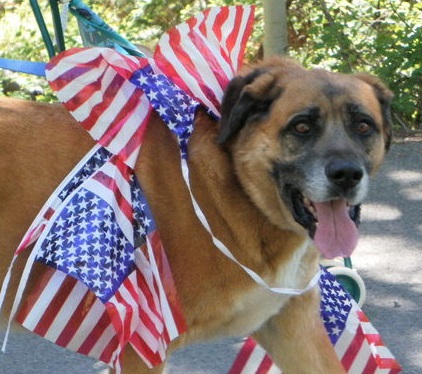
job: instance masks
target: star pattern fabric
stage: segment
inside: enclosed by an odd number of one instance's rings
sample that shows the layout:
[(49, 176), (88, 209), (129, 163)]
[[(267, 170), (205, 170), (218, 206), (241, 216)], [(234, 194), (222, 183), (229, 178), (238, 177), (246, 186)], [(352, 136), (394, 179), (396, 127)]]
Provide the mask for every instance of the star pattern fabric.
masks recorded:
[[(344, 368), (348, 374), (397, 374), (401, 372), (401, 367), (389, 350), (383, 343), (379, 334), (371, 324), (357, 304), (346, 291), (341, 283), (326, 269), (321, 266), (321, 274), (319, 285), (321, 294), (320, 315), (335, 351)], [(281, 370), (274, 364), (271, 358), (252, 338), (248, 338), (244, 343), (228, 374), (282, 374)]]
[(352, 301), (350, 296), (339, 282), (330, 274), (325, 271), (321, 273), (320, 283), (321, 299), (321, 316), (331, 341), (335, 345), (341, 335), (341, 333), (346, 327), (348, 317), (352, 309)]
[(151, 66), (149, 65), (144, 68), (137, 70), (133, 75), (130, 81), (139, 87), (145, 93), (149, 100), (151, 105), (170, 129), (177, 137), (181, 152), (182, 158), (187, 159), (187, 144), (190, 136), (193, 130), (194, 117), (197, 109), (200, 103), (188, 95), (174, 84), (169, 78), (162, 74), (155, 74)]
[(50, 231), (41, 246), (36, 258), (40, 262), (63, 272), (81, 281), (99, 297), (103, 302), (107, 302), (127, 276), (134, 270), (134, 247), (124, 235), (117, 222), (113, 209), (103, 200), (87, 189), (83, 188), (73, 195), (66, 207), (60, 213)]

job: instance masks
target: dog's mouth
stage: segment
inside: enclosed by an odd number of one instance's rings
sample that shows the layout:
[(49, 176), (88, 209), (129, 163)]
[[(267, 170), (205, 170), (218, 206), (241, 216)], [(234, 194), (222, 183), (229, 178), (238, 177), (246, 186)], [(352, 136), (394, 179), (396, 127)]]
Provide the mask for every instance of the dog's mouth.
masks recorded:
[(360, 216), (360, 205), (351, 205), (344, 199), (336, 199), (323, 202), (314, 202), (305, 196), (297, 189), (291, 185), (287, 185), (284, 190), (286, 199), (290, 208), (295, 221), (308, 230), (309, 235), (313, 239), (315, 244), (325, 258), (345, 257), (349, 257), (357, 244), (358, 238), (358, 227)]

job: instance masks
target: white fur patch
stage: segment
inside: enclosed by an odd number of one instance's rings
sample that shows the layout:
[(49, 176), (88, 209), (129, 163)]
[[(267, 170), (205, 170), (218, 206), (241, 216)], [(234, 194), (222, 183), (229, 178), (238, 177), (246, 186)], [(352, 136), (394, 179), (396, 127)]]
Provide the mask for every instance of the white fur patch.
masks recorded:
[[(257, 330), (269, 319), (278, 313), (291, 296), (276, 294), (256, 285), (253, 289), (245, 294), (240, 294), (238, 299), (234, 303), (232, 307), (235, 311), (236, 318), (230, 323), (230, 327), (225, 331), (220, 333), (224, 336), (241, 336), (248, 335)], [(295, 250), (292, 258), (287, 264), (279, 268), (277, 273), (264, 279), (273, 287), (294, 288), (304, 288), (309, 281), (309, 270), (303, 266), (303, 259), (307, 252), (311, 243), (311, 239), (306, 239), (299, 248)]]

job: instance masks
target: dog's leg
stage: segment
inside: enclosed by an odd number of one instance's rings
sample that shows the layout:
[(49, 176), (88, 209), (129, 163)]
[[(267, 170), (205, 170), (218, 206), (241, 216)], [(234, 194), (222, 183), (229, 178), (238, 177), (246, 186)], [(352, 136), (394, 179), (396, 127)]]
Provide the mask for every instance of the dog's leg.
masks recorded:
[(300, 296), (293, 297), (277, 316), (272, 317), (259, 331), (254, 334), (254, 337), (269, 354), (277, 365), (281, 368), (285, 374), (300, 374), (304, 373), (325, 374), (337, 374), (345, 372), (335, 353), (319, 315), (319, 305), (320, 299), (317, 289)]
[[(165, 366), (165, 362), (158, 366), (151, 369), (147, 367), (143, 361), (133, 349), (128, 345), (127, 345), (124, 352), (123, 357), (122, 370), (122, 374), (162, 374)], [(115, 374), (115, 370), (110, 370), (110, 374)]]

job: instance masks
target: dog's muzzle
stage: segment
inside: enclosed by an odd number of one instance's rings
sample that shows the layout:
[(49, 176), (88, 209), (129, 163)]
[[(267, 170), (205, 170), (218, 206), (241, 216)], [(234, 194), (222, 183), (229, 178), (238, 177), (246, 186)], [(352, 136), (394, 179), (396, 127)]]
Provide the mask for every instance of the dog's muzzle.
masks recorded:
[(290, 208), (292, 215), (296, 222), (306, 229), (323, 256), (327, 258), (344, 257), (349, 257), (356, 246), (358, 237), (358, 232), (357, 228), (360, 221), (360, 204), (354, 205), (349, 205), (347, 200), (339, 198), (321, 202), (315, 202), (304, 196), (302, 192), (290, 184), (284, 186), (284, 200)]
[(363, 168), (353, 160), (342, 158), (336, 158), (328, 161), (323, 170), (325, 183), (319, 186), (319, 192), (315, 191), (317, 185), (299, 183), (295, 184), (288, 182), (284, 185), (282, 195), (286, 203), (290, 208), (292, 215), (296, 222), (306, 229), (325, 258), (344, 257), (349, 257), (357, 244), (358, 236), (357, 228), (360, 217), (360, 205), (356, 202), (360, 202), (358, 191), (364, 190), (361, 183), (365, 174)]

